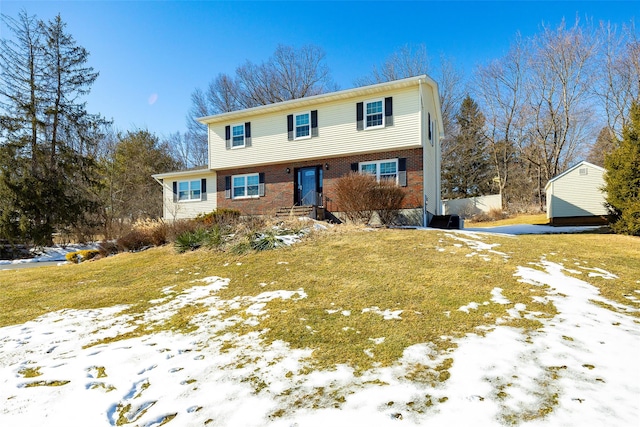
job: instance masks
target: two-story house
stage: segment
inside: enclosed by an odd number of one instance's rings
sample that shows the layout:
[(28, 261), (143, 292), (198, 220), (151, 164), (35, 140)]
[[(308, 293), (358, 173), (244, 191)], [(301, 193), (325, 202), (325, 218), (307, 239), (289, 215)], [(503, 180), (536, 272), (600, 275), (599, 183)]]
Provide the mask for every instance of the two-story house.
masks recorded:
[(391, 179), (406, 190), (407, 196), (403, 206), (420, 225), (426, 225), (432, 215), (440, 215), (440, 140), (444, 136), (437, 84), (428, 75), (421, 76), (298, 99), (205, 117), (197, 119), (208, 126), (209, 168), (153, 175), (164, 187), (164, 219), (188, 218), (218, 208), (234, 208), (245, 214), (271, 215), (281, 208), (302, 205), (318, 207), (331, 215), (340, 213), (333, 191), (336, 180), (352, 171), (370, 173), (378, 179)]

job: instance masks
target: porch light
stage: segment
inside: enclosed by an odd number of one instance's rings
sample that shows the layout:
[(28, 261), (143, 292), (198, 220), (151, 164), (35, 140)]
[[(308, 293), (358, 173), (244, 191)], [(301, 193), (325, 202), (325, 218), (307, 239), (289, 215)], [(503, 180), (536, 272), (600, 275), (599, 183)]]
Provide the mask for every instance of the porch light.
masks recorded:
[(325, 163), (324, 168), (325, 166), (325, 170), (329, 170), (329, 164), (327, 163)]
[(286, 169), (286, 173), (289, 174), (290, 172), (290, 168), (287, 167)]

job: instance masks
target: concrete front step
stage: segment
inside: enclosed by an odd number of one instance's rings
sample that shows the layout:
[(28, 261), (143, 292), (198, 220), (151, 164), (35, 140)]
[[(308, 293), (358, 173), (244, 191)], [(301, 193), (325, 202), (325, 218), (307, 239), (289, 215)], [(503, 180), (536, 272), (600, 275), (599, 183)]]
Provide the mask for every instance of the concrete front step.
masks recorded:
[(324, 207), (304, 206), (294, 206), (292, 207), (281, 207), (276, 211), (275, 216), (280, 218), (287, 217), (309, 217), (320, 220), (324, 219)]

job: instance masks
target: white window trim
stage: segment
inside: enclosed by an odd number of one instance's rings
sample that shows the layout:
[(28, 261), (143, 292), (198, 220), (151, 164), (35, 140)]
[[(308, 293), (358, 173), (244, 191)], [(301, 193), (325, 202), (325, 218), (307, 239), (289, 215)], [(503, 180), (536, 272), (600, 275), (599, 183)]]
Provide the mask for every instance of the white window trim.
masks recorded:
[[(178, 181), (177, 186), (178, 193), (177, 196), (177, 202), (180, 203), (186, 203), (197, 202), (202, 201), (202, 189), (201, 180), (199, 179), (195, 179), (191, 180), (186, 180)], [(186, 182), (187, 182), (189, 187), (188, 192), (189, 198), (180, 200), (180, 184)], [(193, 182), (197, 182), (200, 186), (200, 197), (196, 199), (197, 198), (191, 198), (191, 185)]]
[[(260, 197), (260, 192), (259, 173), (249, 173), (251, 174), (231, 175), (231, 193), (232, 199), (238, 200), (243, 199), (251, 199)], [(258, 194), (254, 195), (247, 195), (248, 191), (247, 178), (253, 176), (258, 177)], [(244, 177), (244, 182), (245, 196), (235, 196), (234, 191), (235, 186), (234, 185), (235, 178)]]
[(364, 165), (376, 164), (376, 181), (380, 183), (380, 163), (389, 163), (393, 162), (396, 166), (396, 172), (395, 183), (398, 184), (399, 175), (398, 166), (398, 158), (393, 159), (379, 160), (374, 161), (360, 162), (358, 166), (358, 171), (363, 174), (362, 167)]
[[(245, 148), (246, 144), (246, 130), (245, 123), (239, 123), (231, 125), (230, 130), (230, 138), (231, 136), (230, 147), (232, 149), (236, 149)], [(240, 145), (234, 146), (233, 141), (234, 143), (234, 136), (233, 131), (234, 127), (240, 127), (238, 126), (242, 126), (243, 132), (242, 136), (243, 138), (242, 145)]]
[[(293, 115), (293, 134), (294, 140), (299, 140), (310, 139), (312, 131), (311, 126), (311, 114), (310, 110), (305, 112), (295, 113)], [(309, 121), (309, 134), (306, 136), (297, 137), (297, 129), (296, 120), (297, 116), (301, 116), (302, 115), (308, 115)]]
[[(363, 126), (364, 130), (371, 129), (385, 128), (385, 102), (384, 98), (378, 98), (380, 99), (375, 99), (364, 101), (363, 106)], [(382, 121), (380, 125), (371, 126), (367, 126), (367, 104), (375, 102), (381, 102), (382, 108)]]

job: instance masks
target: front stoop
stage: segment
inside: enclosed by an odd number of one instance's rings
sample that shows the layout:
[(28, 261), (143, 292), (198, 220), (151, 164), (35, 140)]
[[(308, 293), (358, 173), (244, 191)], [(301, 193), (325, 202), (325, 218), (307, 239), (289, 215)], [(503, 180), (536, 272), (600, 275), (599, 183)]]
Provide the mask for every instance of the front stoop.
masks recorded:
[(302, 206), (282, 207), (277, 210), (274, 216), (278, 218), (293, 217), (309, 217), (318, 220), (324, 220), (325, 212), (324, 207), (314, 206)]

